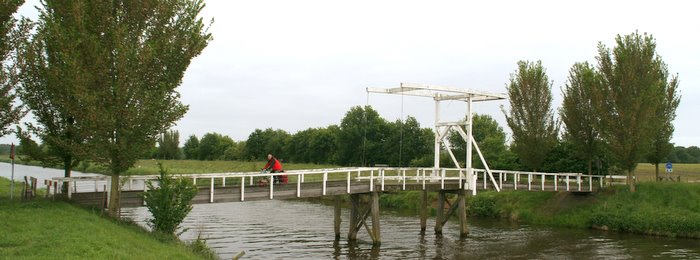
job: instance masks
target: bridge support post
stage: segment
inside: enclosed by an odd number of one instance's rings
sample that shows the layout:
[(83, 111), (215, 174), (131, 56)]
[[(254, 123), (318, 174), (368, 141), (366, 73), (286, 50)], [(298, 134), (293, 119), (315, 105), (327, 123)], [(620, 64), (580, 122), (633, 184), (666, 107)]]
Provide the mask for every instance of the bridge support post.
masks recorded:
[(359, 203), (360, 205), (359, 198), (359, 194), (352, 194), (350, 195), (351, 205), (351, 211), (349, 225), (348, 240), (352, 241), (356, 240), (357, 236), (359, 220)]
[(372, 193), (371, 198), (371, 204), (372, 226), (372, 234), (373, 244), (376, 245), (380, 245), (381, 243), (380, 233), (379, 210), (379, 193), (375, 191), (375, 192)]
[(334, 225), (335, 239), (336, 241), (340, 239), (340, 235), (341, 215), (341, 201), (339, 196), (334, 196)]
[(466, 206), (465, 190), (459, 190), (458, 193), (458, 212), (460, 223), (460, 237), (464, 237), (468, 235), (469, 232), (467, 223)]
[(421, 221), (420, 223), (421, 227), (420, 233), (421, 235), (425, 235), (426, 228), (427, 224), (428, 206), (427, 190), (422, 190), (421, 203), (420, 215)]
[(443, 221), (445, 218), (444, 210), (446, 198), (445, 192), (441, 190), (441, 191), (438, 192), (438, 203), (436, 211), (436, 217), (435, 234), (442, 234)]

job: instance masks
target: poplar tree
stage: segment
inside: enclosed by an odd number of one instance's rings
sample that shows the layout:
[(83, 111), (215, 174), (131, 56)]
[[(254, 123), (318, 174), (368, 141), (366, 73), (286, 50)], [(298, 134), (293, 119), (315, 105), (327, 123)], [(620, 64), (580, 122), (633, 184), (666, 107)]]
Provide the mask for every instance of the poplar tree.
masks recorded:
[(507, 88), (511, 110), (507, 112), (502, 107), (508, 126), (512, 129), (513, 139), (512, 150), (516, 153), (525, 166), (535, 171), (542, 166), (547, 154), (556, 146), (558, 139), (558, 122), (555, 121), (552, 106), (551, 84), (540, 61), (535, 62), (519, 61), (516, 73), (512, 74)]
[(619, 166), (627, 172), (627, 181), (631, 192), (636, 191), (634, 171), (642, 156), (648, 152), (657, 134), (670, 136), (672, 129), (665, 134), (660, 133), (660, 126), (669, 124), (675, 114), (675, 107), (677, 103), (676, 94), (677, 81), (675, 76), (668, 82), (667, 66), (656, 52), (656, 41), (651, 35), (635, 33), (629, 35), (616, 37), (616, 46), (611, 50), (601, 43), (598, 46), (598, 70), (602, 77), (602, 84), (595, 92), (597, 113), (601, 116), (601, 135), (604, 142)]
[(200, 0), (92, 1), (86, 0), (64, 1), (44, 0), (40, 11), (37, 32), (27, 47), (28, 65), (33, 70), (40, 71), (38, 78), (28, 78), (27, 82), (38, 80), (46, 81), (45, 98), (52, 100), (65, 122), (72, 122), (74, 135), (83, 138), (82, 149), (76, 150), (86, 157), (107, 167), (111, 176), (111, 194), (109, 204), (109, 214), (114, 217), (119, 216), (120, 200), (120, 178), (145, 152), (149, 151), (156, 138), (184, 115), (188, 107), (179, 101), (180, 94), (174, 89), (181, 84), (184, 73), (193, 58), (199, 55), (211, 39), (199, 14), (205, 4)]
[(594, 159), (600, 155), (600, 151), (599, 116), (595, 111), (593, 97), (593, 92), (601, 83), (600, 77), (592, 66), (588, 62), (574, 64), (569, 72), (568, 81), (563, 91), (563, 102), (560, 112), (560, 116), (566, 128), (565, 134), (567, 138), (574, 146), (577, 156), (586, 160), (588, 167), (588, 174), (592, 174), (592, 163)]
[(24, 114), (21, 107), (14, 105), (15, 95), (13, 90), (19, 82), (17, 60), (20, 57), (17, 55), (18, 45), (28, 36), (29, 25), (26, 20), (18, 20), (13, 16), (21, 5), (24, 3), (24, 0), (0, 0), (0, 136), (4, 136), (11, 131), (10, 126), (18, 121)]
[[(650, 152), (647, 155), (647, 161), (655, 165), (655, 175), (657, 182), (659, 179), (659, 164), (664, 162), (664, 161), (673, 149), (673, 145), (670, 141), (674, 131), (673, 121), (676, 116), (676, 109), (680, 102), (680, 97), (677, 90), (678, 86), (678, 81), (677, 76), (673, 76), (668, 85), (664, 86), (664, 97), (662, 101), (662, 105), (657, 108), (656, 113), (656, 122), (654, 122), (658, 128), (652, 135)], [(665, 75), (661, 77), (667, 78), (668, 73), (667, 69), (664, 68)]]

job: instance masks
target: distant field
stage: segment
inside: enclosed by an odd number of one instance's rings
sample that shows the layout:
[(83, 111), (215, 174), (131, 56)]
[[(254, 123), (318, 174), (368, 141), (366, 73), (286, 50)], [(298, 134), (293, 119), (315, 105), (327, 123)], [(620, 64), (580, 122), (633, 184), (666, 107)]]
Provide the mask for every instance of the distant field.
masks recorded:
[[(673, 164), (673, 172), (670, 174), (674, 179), (680, 176), (682, 182), (700, 182), (700, 164)], [(653, 181), (655, 177), (655, 166), (651, 164), (645, 163), (641, 163), (637, 165), (636, 174), (640, 181)], [(665, 169), (665, 164), (659, 164), (659, 176), (669, 176)]]

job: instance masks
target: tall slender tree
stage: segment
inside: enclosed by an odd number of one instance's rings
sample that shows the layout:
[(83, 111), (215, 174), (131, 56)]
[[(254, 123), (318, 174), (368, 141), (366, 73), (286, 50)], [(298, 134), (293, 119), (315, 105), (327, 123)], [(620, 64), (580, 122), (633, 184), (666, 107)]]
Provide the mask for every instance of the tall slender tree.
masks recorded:
[(667, 66), (657, 54), (655, 40), (651, 35), (635, 33), (629, 35), (616, 37), (616, 46), (611, 50), (601, 43), (598, 46), (598, 70), (601, 75), (602, 83), (595, 91), (596, 111), (601, 117), (601, 135), (607, 148), (619, 166), (627, 172), (627, 181), (631, 192), (636, 191), (634, 171), (642, 156), (648, 152), (655, 134), (660, 130), (658, 125), (669, 123), (670, 119), (658, 118), (658, 112), (664, 110), (664, 100), (669, 98), (669, 90), (674, 93), (677, 85), (675, 78), (669, 83), (668, 79)]
[(161, 134), (157, 141), (158, 147), (156, 157), (160, 159), (180, 159), (179, 140), (179, 132), (174, 130), (170, 130), (165, 132)]
[(46, 99), (52, 99), (65, 121), (72, 125), (74, 135), (85, 138), (83, 154), (91, 159), (108, 167), (111, 177), (110, 216), (118, 217), (120, 206), (120, 177), (142, 154), (150, 149), (158, 135), (170, 127), (183, 116), (188, 107), (179, 102), (179, 93), (174, 89), (181, 84), (184, 73), (193, 58), (199, 55), (211, 39), (199, 14), (205, 4), (200, 0), (91, 1), (87, 0), (64, 1), (48, 0), (42, 2), (36, 34), (28, 46), (26, 55), (33, 70), (38, 71), (41, 79), (46, 81)]
[(10, 126), (18, 121), (24, 114), (21, 107), (14, 104), (15, 99), (14, 88), (19, 84), (18, 65), (18, 48), (20, 43), (25, 40), (29, 32), (30, 26), (29, 22), (25, 19), (19, 20), (13, 16), (21, 5), (24, 3), (24, 0), (0, 0), (0, 136), (4, 136), (12, 130)]
[(577, 156), (586, 160), (588, 167), (588, 174), (592, 174), (592, 165), (595, 158), (600, 156), (599, 114), (595, 113), (593, 97), (593, 92), (601, 83), (600, 76), (588, 62), (583, 63), (576, 63), (570, 70), (567, 84), (562, 92), (563, 98), (563, 103), (560, 111), (560, 116), (566, 128), (565, 134), (568, 140), (572, 143)]
[[(673, 149), (673, 145), (670, 141), (674, 131), (673, 121), (676, 116), (676, 110), (680, 102), (680, 96), (678, 93), (678, 80), (677, 75), (674, 75), (666, 85), (662, 85), (663, 91), (663, 96), (662, 103), (656, 110), (653, 124), (657, 129), (653, 133), (651, 139), (651, 147), (646, 157), (649, 162), (655, 165), (655, 172), (656, 180), (659, 181), (659, 164), (663, 162), (666, 157), (670, 154)], [(662, 67), (660, 77), (665, 79), (668, 78), (668, 70), (665, 65)]]
[(556, 146), (558, 139), (558, 123), (554, 118), (551, 89), (552, 84), (547, 77), (545, 70), (540, 61), (535, 62), (519, 61), (517, 73), (511, 74), (510, 82), (507, 86), (511, 111), (507, 112), (502, 108), (508, 124), (513, 134), (513, 143), (511, 147), (525, 166), (536, 171), (542, 164), (547, 154)]

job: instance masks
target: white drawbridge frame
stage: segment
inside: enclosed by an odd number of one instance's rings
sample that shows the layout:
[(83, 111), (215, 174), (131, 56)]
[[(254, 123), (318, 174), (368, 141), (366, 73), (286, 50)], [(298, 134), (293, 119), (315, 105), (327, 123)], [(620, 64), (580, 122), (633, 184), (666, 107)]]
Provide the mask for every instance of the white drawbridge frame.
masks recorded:
[[(444, 146), (456, 167), (462, 169), (458, 161), (451, 149), (451, 146), (447, 138), (451, 129), (456, 130), (467, 144), (466, 163), (467, 181), (470, 187), (475, 187), (476, 183), (476, 177), (472, 165), (472, 147), (476, 148), (477, 153), (497, 191), (501, 191), (478, 145), (474, 140), (472, 132), (472, 103), (484, 101), (503, 100), (507, 99), (507, 94), (503, 93), (492, 93), (481, 91), (423, 84), (401, 83), (398, 88), (375, 88), (369, 87), (365, 90), (369, 93), (395, 94), (411, 96), (426, 97), (434, 98), (435, 103), (435, 116), (434, 165), (435, 173), (439, 172), (440, 166), (440, 144)], [(467, 117), (466, 121), (446, 122), (440, 121), (440, 101), (462, 101), (467, 103)], [(472, 188), (472, 193), (476, 195), (476, 189)]]

